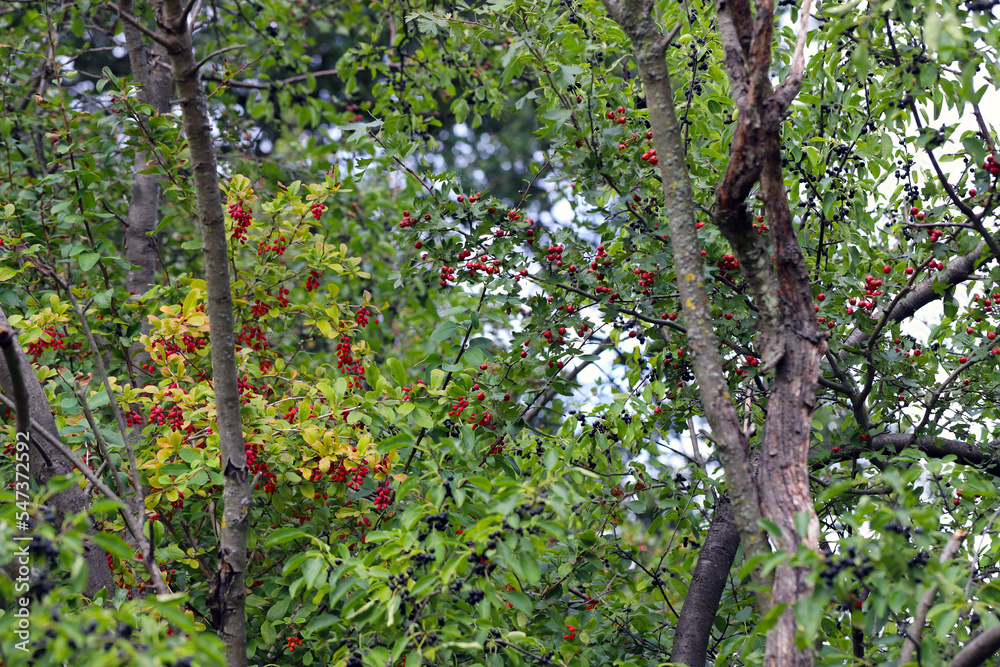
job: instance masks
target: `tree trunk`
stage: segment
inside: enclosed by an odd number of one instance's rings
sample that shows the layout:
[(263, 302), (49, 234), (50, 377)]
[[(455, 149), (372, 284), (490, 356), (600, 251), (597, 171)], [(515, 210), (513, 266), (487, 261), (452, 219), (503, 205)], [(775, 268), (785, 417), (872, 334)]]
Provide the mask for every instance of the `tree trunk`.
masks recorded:
[[(46, 396), (33, 370), (30, 362), (15, 338), (12, 343), (28, 395), (29, 413), (44, 428), (54, 434), (59, 433)], [(41, 438), (32, 437), (29, 452), (30, 473), (39, 486), (43, 486), (54, 476), (73, 477), (74, 466)], [(84, 594), (91, 598), (102, 589), (107, 589), (109, 599), (114, 595), (115, 586), (105, 551), (89, 540), (83, 540), (84, 558), (88, 566), (88, 576)], [(90, 500), (81, 488), (75, 484), (66, 490), (51, 497), (50, 502), (56, 513), (57, 526), (61, 524), (66, 516), (89, 510)], [(0, 355), (0, 387), (6, 396), (13, 396), (15, 388), (10, 370), (3, 355)], [(11, 329), (5, 314), (0, 308), (0, 328)], [(96, 531), (91, 524), (86, 533), (91, 535)], [(39, 448), (45, 452), (51, 466), (39, 452)]]
[(163, 3), (163, 15), (159, 33), (167, 44), (175, 85), (182, 109), (183, 128), (188, 144), (196, 197), (197, 213), (201, 224), (206, 278), (215, 404), (224, 480), (223, 493), (224, 510), (219, 549), (218, 571), (212, 586), (219, 631), (230, 667), (245, 667), (246, 661), (245, 593), (246, 545), (249, 512), (252, 499), (242, 431), (235, 350), (233, 305), (228, 267), (228, 249), (224, 217), (206, 98), (202, 89), (188, 19), (183, 4), (178, 0), (168, 0)]
[(716, 615), (740, 541), (730, 501), (723, 495), (717, 500), (712, 521), (701, 548), (697, 564), (682, 607), (675, 631), (673, 644), (669, 661), (696, 667), (704, 667), (707, 659), (707, 649)]

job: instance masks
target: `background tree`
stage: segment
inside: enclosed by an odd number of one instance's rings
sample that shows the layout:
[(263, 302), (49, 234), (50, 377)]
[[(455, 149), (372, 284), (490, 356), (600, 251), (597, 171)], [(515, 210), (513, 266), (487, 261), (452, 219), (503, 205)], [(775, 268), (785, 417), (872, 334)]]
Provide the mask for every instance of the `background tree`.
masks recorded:
[[(994, 597), (998, 364), (995, 128), (981, 111), (995, 94), (997, 37), (990, 3), (882, 4), (590, 2), (378, 3), (219, 2), (205, 4), (15, 3), (0, 13), (5, 28), (0, 203), (0, 304), (22, 347), (37, 443), (60, 467), (54, 477), (33, 459), (31, 651), (17, 649), (13, 613), (0, 616), (3, 662), (123, 664), (665, 664), (984, 664), (1000, 645)], [(0, 531), (11, 537), (23, 508), (6, 501)], [(16, 386), (3, 382), (13, 444)], [(16, 574), (0, 576), (0, 594), (15, 602)]]

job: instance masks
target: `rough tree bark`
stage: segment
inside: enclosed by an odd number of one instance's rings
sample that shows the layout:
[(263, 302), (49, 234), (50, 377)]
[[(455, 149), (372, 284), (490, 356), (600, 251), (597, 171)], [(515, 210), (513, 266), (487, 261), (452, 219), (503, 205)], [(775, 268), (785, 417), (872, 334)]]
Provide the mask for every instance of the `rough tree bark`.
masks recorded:
[[(58, 430), (44, 391), (32, 369), (30, 362), (14, 336), (9, 343), (13, 355), (17, 357), (28, 398), (28, 414), (51, 433), (57, 434)], [(73, 476), (74, 465), (42, 439), (32, 436), (29, 457), (31, 475), (39, 486), (44, 486), (52, 476)], [(88, 576), (84, 594), (91, 598), (102, 589), (108, 589), (108, 600), (114, 594), (115, 586), (105, 551), (89, 540), (84, 540), (84, 557), (88, 567)], [(58, 526), (69, 515), (87, 511), (90, 505), (89, 498), (79, 486), (73, 485), (68, 489), (52, 497), (50, 501), (56, 514)], [(14, 397), (15, 387), (11, 372), (4, 355), (0, 355), (0, 387), (5, 395)], [(12, 329), (4, 313), (0, 308), (0, 329)], [(90, 535), (94, 530), (92, 525), (87, 531)]]
[[(140, 173), (148, 168), (147, 162), (150, 156), (147, 151), (137, 149), (134, 158), (133, 173), (134, 183), (132, 189), (125, 235), (126, 260), (138, 268), (127, 271), (126, 288), (136, 300), (154, 284), (156, 256), (156, 242), (152, 234), (159, 220), (160, 176)], [(173, 84), (169, 70), (156, 65), (161, 61), (165, 64), (167, 56), (165, 48), (160, 42), (152, 42), (151, 52), (143, 40), (143, 35), (134, 24), (124, 21), (122, 25), (134, 81), (142, 86), (139, 95), (140, 100), (151, 105), (161, 114), (169, 112)], [(119, 13), (134, 15), (133, 0), (118, 0)], [(142, 324), (144, 335), (149, 331), (149, 323), (144, 320)]]
[(705, 667), (707, 656), (707, 649), (719, 604), (739, 545), (739, 535), (735, 525), (732, 506), (728, 498), (721, 496), (716, 503), (713, 518), (700, 550), (698, 560), (678, 619), (669, 661), (696, 667)]
[(245, 590), (246, 543), (251, 495), (241, 422), (234, 334), (234, 320), (225, 223), (206, 96), (202, 88), (193, 46), (188, 13), (194, 3), (164, 0), (156, 38), (166, 49), (170, 57), (173, 78), (182, 111), (183, 127), (190, 155), (190, 166), (194, 183), (197, 213), (201, 226), (207, 288), (207, 302), (216, 414), (223, 472), (223, 517), (219, 548), (218, 568), (210, 592), (220, 636), (225, 647), (229, 667), (244, 667), (246, 663)]
[[(667, 43), (651, 14), (654, 2), (639, 0), (603, 0), (606, 7), (632, 41), (643, 84), (664, 190), (664, 207), (668, 217), (675, 270), (696, 377), (705, 413), (716, 437), (729, 491), (735, 502), (735, 521), (749, 557), (769, 551), (758, 520), (767, 517), (782, 530), (777, 543), (785, 553), (795, 554), (800, 545), (817, 548), (819, 528), (810, 493), (808, 471), (811, 420), (820, 366), (827, 345), (816, 324), (807, 267), (796, 237), (781, 170), (781, 122), (802, 83), (808, 0), (801, 10), (803, 21), (787, 78), (774, 90), (769, 79), (774, 13), (773, 0), (758, 0), (752, 19), (748, 0), (719, 1), (717, 9), (725, 62), (739, 115), (727, 169), (718, 189), (712, 217), (732, 246), (760, 312), (759, 323), (764, 370), (775, 369), (761, 442), (759, 487), (749, 465), (748, 437), (739, 427), (736, 411), (723, 376), (704, 285), (695, 224), (695, 209), (665, 57)], [(782, 564), (775, 571), (769, 599), (761, 601), (763, 610), (777, 603), (787, 606), (768, 635), (764, 664), (799, 667), (813, 664), (812, 651), (796, 649), (794, 604), (812, 593), (805, 569)], [(774, 259), (765, 239), (754, 231), (746, 199), (758, 181), (769, 221)], [(805, 534), (800, 534), (800, 516), (805, 518)]]
[[(733, 504), (735, 522), (748, 557), (766, 554), (771, 550), (759, 524), (762, 514), (758, 492), (751, 468), (748, 436), (740, 427), (737, 413), (722, 370), (717, 338), (714, 332), (696, 231), (696, 211), (681, 132), (675, 111), (669, 71), (664, 57), (669, 38), (661, 33), (650, 14), (653, 2), (641, 0), (604, 0), (604, 5), (632, 42), (642, 81), (663, 184), (664, 206), (668, 220), (675, 271), (693, 366), (706, 416), (719, 447), (719, 455), (726, 475), (727, 485)], [(754, 574), (761, 608), (769, 608), (769, 584), (756, 570)]]

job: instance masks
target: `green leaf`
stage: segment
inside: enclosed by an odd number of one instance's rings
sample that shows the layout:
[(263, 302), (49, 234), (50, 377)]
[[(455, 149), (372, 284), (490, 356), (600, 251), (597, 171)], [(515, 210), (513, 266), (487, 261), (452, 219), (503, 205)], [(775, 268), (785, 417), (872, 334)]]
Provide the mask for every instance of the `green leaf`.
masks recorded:
[(131, 560), (135, 555), (135, 549), (126, 544), (118, 535), (101, 531), (95, 531), (87, 537), (100, 547), (119, 558)]
[(84, 253), (78, 256), (78, 261), (82, 271), (88, 271), (94, 267), (99, 262), (101, 258), (100, 254), (92, 252)]
[(449, 339), (454, 335), (458, 328), (454, 322), (450, 321), (447, 321), (440, 324), (432, 333), (430, 337), (430, 341), (443, 341)]

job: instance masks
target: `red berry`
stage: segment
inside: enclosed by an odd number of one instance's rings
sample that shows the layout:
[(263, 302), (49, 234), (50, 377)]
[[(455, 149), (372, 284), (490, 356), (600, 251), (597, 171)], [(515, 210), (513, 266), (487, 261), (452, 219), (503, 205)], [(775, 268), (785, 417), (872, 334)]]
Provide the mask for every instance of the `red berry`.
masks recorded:
[(823, 293), (819, 293), (817, 296), (817, 300), (820, 301), (824, 301), (826, 297), (827, 296)]
[(885, 266), (883, 267), (883, 271), (886, 275), (887, 274), (891, 273), (892, 269), (890, 266)]
[(476, 396), (477, 400), (479, 400), (481, 401), (485, 399), (485, 393), (483, 392), (479, 392)]
[(959, 358), (959, 362), (963, 364), (967, 362), (968, 360), (966, 356), (962, 356)]
[(416, 249), (420, 249), (424, 246), (423, 245), (421, 241), (417, 241), (413, 244)]
[(919, 207), (913, 206), (910, 210), (911, 215), (915, 215), (919, 213), (920, 211)]

